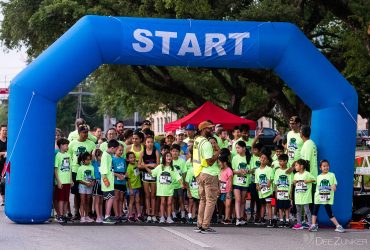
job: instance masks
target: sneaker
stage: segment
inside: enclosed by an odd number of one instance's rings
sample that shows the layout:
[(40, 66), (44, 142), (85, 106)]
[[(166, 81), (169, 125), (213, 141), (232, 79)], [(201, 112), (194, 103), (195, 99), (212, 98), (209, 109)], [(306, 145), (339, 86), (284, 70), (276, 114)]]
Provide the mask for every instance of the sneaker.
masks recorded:
[(152, 217), (151, 216), (147, 216), (146, 222), (149, 223), (151, 223), (152, 219)]
[(284, 221), (281, 220), (277, 222), (277, 227), (279, 228), (283, 228), (285, 225)]
[(136, 219), (136, 221), (140, 222), (144, 222), (144, 218), (142, 216), (138, 216)]
[(310, 225), (304, 222), (302, 224), (303, 229), (309, 229), (310, 227)]
[(151, 218), (153, 223), (157, 223), (158, 221), (156, 217), (157, 216), (152, 216)]
[(292, 227), (290, 221), (286, 221), (284, 224), (284, 227), (287, 228), (291, 228)]
[(131, 215), (128, 219), (129, 222), (135, 222), (135, 218), (132, 216)]
[(65, 218), (62, 216), (58, 216), (55, 218), (56, 222), (61, 223), (66, 223), (67, 222)]
[(96, 222), (97, 223), (103, 223), (103, 218), (101, 217), (97, 217)]
[(260, 220), (257, 220), (253, 223), (257, 225), (263, 224), (262, 221), (262, 219), (258, 219)]
[(267, 222), (263, 217), (260, 221), (260, 224), (266, 224)]
[(67, 215), (67, 219), (70, 220), (72, 220), (73, 215), (71, 214), (73, 213), (68, 213)]
[(193, 224), (193, 219), (192, 218), (188, 218), (187, 221), (188, 224)]
[(194, 232), (198, 232), (198, 233), (202, 231), (202, 227), (197, 227), (193, 229)]
[(240, 221), (242, 225), (243, 225), (247, 224), (246, 220), (242, 219)]
[(241, 226), (242, 225), (241, 220), (237, 219), (236, 222), (236, 226)]
[(114, 218), (110, 216), (108, 217), (103, 219), (103, 223), (106, 224), (114, 224), (117, 222), (113, 219)]
[(159, 221), (159, 223), (165, 223), (165, 221), (166, 221), (164, 217), (162, 216)]
[(86, 222), (91, 223), (91, 222), (95, 222), (95, 220), (88, 216), (86, 217), (85, 218)]
[(300, 224), (295, 224), (293, 227), (294, 230), (302, 230), (303, 228), (304, 227)]
[(127, 222), (128, 220), (126, 216), (122, 215), (123, 216), (119, 217), (120, 222), (123, 223)]
[(337, 232), (344, 233), (345, 231), (345, 229), (340, 225), (338, 225), (335, 230), (335, 232)]
[(229, 220), (224, 220), (223, 223), (225, 225), (230, 225), (231, 223), (231, 221)]
[(86, 217), (81, 217), (80, 219), (80, 223), (86, 223), (87, 222)]
[(274, 226), (272, 219), (269, 219), (268, 222), (267, 227), (269, 228), (273, 228)]
[(174, 222), (171, 217), (167, 217), (166, 223), (167, 222), (169, 224), (173, 224)]
[(202, 228), (200, 232), (203, 234), (215, 234), (216, 232), (214, 229), (210, 228), (204, 229)]
[(309, 229), (310, 232), (317, 232), (318, 230), (318, 226), (314, 224), (312, 224)]

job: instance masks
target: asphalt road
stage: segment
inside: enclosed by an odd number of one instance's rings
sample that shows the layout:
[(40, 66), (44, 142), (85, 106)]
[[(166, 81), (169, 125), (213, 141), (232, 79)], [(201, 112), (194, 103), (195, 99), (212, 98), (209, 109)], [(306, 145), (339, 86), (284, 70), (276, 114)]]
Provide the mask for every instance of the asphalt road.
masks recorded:
[(316, 233), (310, 233), (306, 231), (295, 231), (291, 229), (272, 229), (252, 227), (216, 227), (217, 234), (207, 235), (193, 232), (192, 227), (184, 226), (160, 226), (131, 225), (93, 226), (70, 225), (65, 226), (55, 223), (36, 225), (25, 225), (15, 224), (6, 218), (1, 207), (0, 212), (0, 250), (31, 249), (80, 249), (86, 249), (90, 250), (97, 249), (201, 249), (275, 249), (347, 249), (370, 249), (370, 230), (358, 231), (350, 231), (343, 234), (336, 233), (331, 229), (322, 229)]

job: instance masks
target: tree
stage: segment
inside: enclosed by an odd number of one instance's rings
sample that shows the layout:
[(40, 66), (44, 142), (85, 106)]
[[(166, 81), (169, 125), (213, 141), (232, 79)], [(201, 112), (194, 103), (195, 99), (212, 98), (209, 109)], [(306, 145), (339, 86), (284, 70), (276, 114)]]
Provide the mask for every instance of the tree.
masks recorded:
[[(286, 21), (295, 23), (306, 35), (352, 83), (359, 93), (359, 113), (366, 118), (370, 116), (369, 102), (370, 42), (368, 31), (370, 3), (365, 0), (340, 1), (328, 0), (262, 0), (258, 1), (252, 0), (237, 1), (233, 0), (191, 0), (187, 1), (173, 0), (149, 0), (137, 1), (131, 0), (119, 1), (113, 0), (91, 1), (54, 0), (34, 1), (18, 0), (3, 3), (4, 20), (2, 24), (0, 38), (8, 48), (16, 48), (21, 45), (25, 44), (30, 59), (34, 58), (46, 48), (77, 21), (82, 15), (93, 14), (120, 16), (132, 16), (229, 20)], [(310, 110), (279, 78), (270, 71), (256, 70), (167, 67), (139, 66), (120, 66), (103, 66), (91, 76), (96, 95), (96, 100), (102, 110), (115, 114), (129, 113), (136, 110), (146, 114), (161, 109), (169, 109), (181, 115), (200, 105), (206, 100), (210, 100), (235, 113), (255, 120), (263, 115), (272, 117), (283, 123), (292, 115), (300, 114), (305, 124), (310, 122)], [(278, 114), (272, 110), (279, 110)]]
[(8, 105), (5, 103), (1, 103), (0, 106), (0, 124), (7, 124), (8, 118)]

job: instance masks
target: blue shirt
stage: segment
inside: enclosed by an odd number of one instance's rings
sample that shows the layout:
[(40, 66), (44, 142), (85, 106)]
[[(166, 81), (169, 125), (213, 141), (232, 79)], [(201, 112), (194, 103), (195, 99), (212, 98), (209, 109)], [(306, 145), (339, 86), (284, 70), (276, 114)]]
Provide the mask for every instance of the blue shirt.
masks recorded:
[[(126, 160), (120, 157), (120, 158), (113, 156), (112, 159), (112, 163), (114, 168), (114, 172), (116, 173), (120, 173), (125, 174), (127, 170), (126, 161)], [(114, 179), (114, 184), (125, 185), (126, 185), (126, 180), (119, 180), (116, 176)]]
[(99, 170), (100, 164), (98, 161), (94, 160), (93, 159), (92, 164), (94, 168), (94, 175), (96, 180), (100, 185), (101, 181), (101, 175)]

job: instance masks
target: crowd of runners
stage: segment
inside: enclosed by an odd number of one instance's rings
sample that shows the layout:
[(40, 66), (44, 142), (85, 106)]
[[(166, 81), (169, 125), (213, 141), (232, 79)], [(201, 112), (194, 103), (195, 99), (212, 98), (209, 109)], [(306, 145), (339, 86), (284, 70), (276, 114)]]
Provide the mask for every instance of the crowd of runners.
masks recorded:
[[(183, 223), (196, 224), (195, 232), (212, 233), (216, 231), (209, 226), (213, 223), (234, 224), (238, 226), (257, 224), (271, 227), (318, 230), (317, 217), (320, 206), (323, 205), (330, 219), (335, 224), (337, 232), (345, 232), (333, 215), (332, 208), (337, 182), (334, 173), (330, 173), (330, 165), (328, 160), (317, 161), (317, 149), (315, 144), (310, 138), (311, 130), (309, 126), (302, 125), (299, 117), (295, 116), (289, 120), (290, 131), (282, 139), (278, 140), (273, 151), (259, 142), (263, 130), (257, 129), (254, 139), (249, 137), (250, 129), (248, 125), (241, 124), (230, 131), (225, 130), (221, 124), (214, 124), (209, 120), (196, 125), (188, 123), (186, 127), (155, 136), (149, 120), (144, 121), (140, 129), (134, 130), (124, 128), (124, 123), (119, 121), (103, 135), (101, 127), (90, 129), (83, 119), (76, 120), (76, 129), (66, 138), (61, 130), (56, 129), (55, 150), (53, 207), (56, 212), (55, 219), (62, 224), (70, 221), (84, 223)], [(0, 165), (4, 165), (6, 157), (6, 137), (7, 127), (2, 124), (0, 132)], [(1, 188), (1, 194), (4, 202), (5, 189), (3, 177)], [(70, 203), (70, 194), (73, 194), (73, 204)]]

